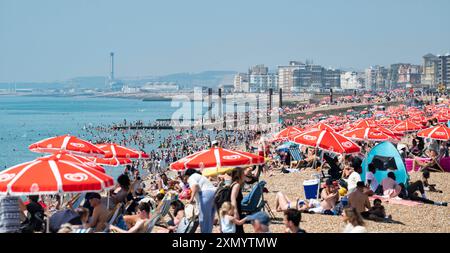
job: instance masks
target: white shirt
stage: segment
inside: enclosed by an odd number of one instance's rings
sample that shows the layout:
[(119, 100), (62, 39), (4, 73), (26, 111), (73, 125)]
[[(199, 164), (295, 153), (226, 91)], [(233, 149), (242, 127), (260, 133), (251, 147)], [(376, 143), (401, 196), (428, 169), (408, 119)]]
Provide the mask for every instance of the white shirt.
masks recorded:
[(236, 231), (236, 225), (228, 218), (230, 217), (224, 216), (226, 217), (222, 217), (220, 221), (221, 223), (221, 227), (222, 233), (235, 233)]
[(369, 171), (368, 173), (367, 171), (366, 181), (366, 185), (370, 179), (371, 182), (370, 185), (371, 190), (375, 192), (379, 185), (379, 184), (376, 179), (373, 173)]
[(348, 187), (348, 191), (349, 193), (353, 191), (356, 188), (357, 182), (361, 181), (361, 177), (360, 174), (355, 171), (353, 172), (352, 172), (347, 180)]
[(188, 179), (188, 183), (190, 187), (195, 186), (193, 185), (198, 185), (200, 189), (200, 191), (213, 190), (215, 190), (215, 188), (213, 184), (204, 176), (200, 174), (196, 173), (193, 173)]
[(348, 223), (345, 227), (343, 231), (343, 233), (367, 233), (367, 231), (365, 227), (363, 226), (354, 226), (350, 223)]
[[(207, 190), (215, 191), (216, 189), (212, 183), (204, 176), (200, 174), (196, 173), (193, 173), (188, 179), (188, 183), (191, 188), (196, 185), (198, 185), (200, 189), (200, 191), (209, 191)], [(196, 201), (198, 205), (200, 204), (200, 200), (198, 192), (195, 197)]]

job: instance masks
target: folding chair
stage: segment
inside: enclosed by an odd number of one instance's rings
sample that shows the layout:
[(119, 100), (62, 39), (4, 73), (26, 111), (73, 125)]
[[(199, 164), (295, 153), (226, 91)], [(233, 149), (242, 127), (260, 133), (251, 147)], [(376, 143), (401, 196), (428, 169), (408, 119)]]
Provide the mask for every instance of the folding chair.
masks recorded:
[(107, 225), (104, 231), (105, 232), (107, 232), (109, 229), (110, 225), (115, 225), (117, 222), (122, 210), (124, 206), (124, 204), (122, 203), (118, 203), (111, 211), (109, 215)]
[(298, 147), (290, 147), (289, 150), (289, 152), (291, 156), (292, 157), (291, 162), (289, 166), (292, 168), (292, 165), (294, 161), (298, 163), (298, 162), (302, 160), (302, 155), (301, 157), (300, 151)]
[(264, 207), (265, 203), (264, 199), (263, 198), (263, 190), (266, 183), (265, 181), (260, 181), (254, 186), (249, 194), (245, 196), (241, 202), (241, 211), (247, 214), (251, 214), (259, 211)]
[(151, 233), (154, 227), (159, 225), (161, 219), (168, 215), (170, 210), (170, 205), (173, 199), (168, 193), (163, 199), (156, 209), (154, 214), (147, 226), (146, 233)]

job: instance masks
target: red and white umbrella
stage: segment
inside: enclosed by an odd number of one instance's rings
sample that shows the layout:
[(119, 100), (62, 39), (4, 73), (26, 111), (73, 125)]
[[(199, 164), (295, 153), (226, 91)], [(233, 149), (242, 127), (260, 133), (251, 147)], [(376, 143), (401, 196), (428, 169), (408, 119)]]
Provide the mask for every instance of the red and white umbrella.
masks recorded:
[(373, 128), (378, 126), (379, 125), (375, 122), (377, 121), (365, 119), (360, 121), (359, 121), (355, 124), (354, 128)]
[(101, 172), (87, 166), (61, 159), (56, 155), (44, 157), (28, 162), (17, 165), (0, 172), (0, 194), (15, 195), (57, 194), (63, 193), (98, 192), (113, 186), (114, 182), (113, 178)]
[(373, 128), (369, 127), (367, 128), (355, 128), (350, 130), (343, 133), (343, 136), (356, 140), (375, 141), (397, 140), (399, 139), (393, 135), (391, 135), (382, 131), (378, 128)]
[(422, 129), (422, 125), (414, 122), (414, 121), (408, 119), (399, 123), (390, 129), (393, 130), (395, 132), (408, 132), (417, 131)]
[(417, 136), (420, 137), (429, 138), (433, 139), (446, 141), (450, 140), (450, 128), (447, 127), (442, 125), (438, 125), (440, 126), (430, 127), (432, 128), (425, 129), (417, 133)]
[(332, 127), (324, 123), (320, 123), (307, 127), (307, 130), (325, 130), (334, 131), (336, 130)]
[(397, 124), (401, 122), (402, 121), (394, 118), (386, 118), (379, 120), (377, 123), (382, 126), (392, 126)]
[(359, 146), (346, 137), (338, 133), (332, 131), (326, 130), (310, 130), (312, 131), (307, 131), (295, 136), (290, 137), (289, 140), (299, 144), (322, 149), (330, 152), (342, 154), (359, 153), (361, 150)]
[(420, 123), (421, 124), (427, 121), (427, 118), (425, 116), (421, 115), (413, 115), (415, 116), (410, 116), (412, 117), (408, 118), (416, 123)]
[(90, 167), (99, 171), (103, 173), (106, 173), (105, 169), (96, 163), (89, 159), (95, 159), (93, 158), (89, 158), (73, 154), (63, 151), (62, 151), (55, 154), (59, 159), (64, 160), (75, 163), (77, 163)]
[(41, 153), (55, 153), (61, 151), (66, 151), (71, 153), (80, 155), (101, 157), (105, 156), (105, 152), (91, 143), (71, 135), (65, 135), (63, 136), (59, 136), (48, 138), (32, 144), (28, 147), (31, 151)]
[(291, 126), (282, 130), (273, 136), (275, 140), (280, 140), (285, 139), (292, 135), (301, 133), (304, 130), (300, 128), (295, 126)]
[(101, 158), (90, 158), (92, 162), (102, 165), (109, 166), (118, 167), (116, 166), (131, 164), (132, 162), (133, 161), (127, 158), (113, 158), (109, 159)]
[(439, 122), (441, 123), (446, 122), (449, 120), (450, 120), (450, 117), (447, 115), (441, 113), (433, 115), (430, 119), (436, 118), (438, 121)]
[(106, 154), (106, 158), (116, 157), (119, 158), (134, 158), (138, 159), (149, 158), (149, 156), (144, 152), (130, 148), (125, 147), (114, 143), (107, 143), (103, 144), (96, 144), (95, 146), (101, 149)]
[(196, 169), (223, 168), (231, 168), (245, 166), (261, 165), (265, 162), (264, 157), (254, 154), (246, 152), (238, 151), (231, 150), (222, 148), (210, 148), (212, 149), (200, 151), (183, 158), (171, 164), (170, 165), (170, 169), (173, 170), (182, 171), (188, 169)]

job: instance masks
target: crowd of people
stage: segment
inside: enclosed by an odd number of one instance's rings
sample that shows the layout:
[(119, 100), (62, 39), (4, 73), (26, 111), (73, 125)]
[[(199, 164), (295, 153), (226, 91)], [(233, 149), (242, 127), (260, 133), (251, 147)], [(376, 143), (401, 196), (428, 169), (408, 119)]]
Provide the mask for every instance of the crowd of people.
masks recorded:
[[(156, 214), (161, 213), (165, 202), (169, 200), (170, 211), (159, 221), (161, 230), (170, 233), (191, 230), (191, 221), (198, 217), (199, 232), (245, 233), (245, 224), (252, 224), (252, 232), (270, 233), (271, 215), (270, 206), (250, 212), (243, 211), (243, 201), (259, 182), (262, 174), (269, 177), (275, 173), (288, 173), (310, 169), (319, 171), (324, 179), (316, 199), (304, 199), (300, 197), (292, 200), (282, 192), (277, 192), (274, 210), (282, 213), (286, 233), (302, 233), (307, 232), (300, 228), (302, 213), (332, 215), (341, 215), (344, 223), (343, 233), (367, 232), (364, 221), (392, 222), (392, 214), (387, 214), (380, 198), (369, 199), (374, 196), (384, 196), (442, 206), (446, 206), (447, 202), (437, 202), (427, 198), (426, 191), (438, 191), (437, 186), (431, 183), (431, 176), (438, 166), (438, 158), (448, 156), (450, 146), (447, 142), (427, 141), (412, 134), (403, 137), (410, 142), (399, 150), (403, 159), (412, 157), (415, 166), (422, 167), (422, 179), (414, 182), (398, 183), (392, 171), (379, 183), (374, 175), (376, 170), (374, 163), (369, 165), (365, 180), (361, 180), (362, 162), (375, 143), (357, 142), (362, 148), (358, 155), (333, 155), (317, 149), (300, 146), (299, 151), (301, 159), (294, 163), (289, 150), (278, 150), (276, 141), (270, 139), (270, 130), (263, 131), (253, 130), (239, 131), (215, 130), (174, 130), (170, 131), (143, 129), (134, 130), (126, 129), (116, 130), (110, 126), (85, 126), (85, 137), (93, 143), (114, 142), (123, 145), (131, 145), (149, 154), (149, 159), (133, 161), (117, 179), (117, 185), (105, 194), (90, 193), (71, 196), (65, 203), (60, 196), (29, 196), (27, 202), (20, 198), (2, 197), (0, 209), (7, 210), (11, 213), (8, 219), (0, 219), (0, 231), (44, 232), (44, 219), (53, 231), (63, 233), (86, 232), (139, 233), (149, 232)], [(192, 168), (176, 173), (167, 171), (169, 164), (198, 151), (219, 146), (225, 148), (248, 151), (265, 157), (267, 161), (264, 165), (236, 168), (220, 175), (207, 177)], [(75, 218), (58, 223), (56, 217), (66, 217), (66, 211)], [(427, 162), (423, 162), (415, 156), (426, 156), (431, 159)], [(140, 176), (143, 171), (150, 173), (146, 181)], [(144, 123), (140, 122), (132, 123), (124, 121), (123, 125)], [(437, 124), (430, 120), (429, 125)], [(269, 190), (264, 187), (263, 192)]]

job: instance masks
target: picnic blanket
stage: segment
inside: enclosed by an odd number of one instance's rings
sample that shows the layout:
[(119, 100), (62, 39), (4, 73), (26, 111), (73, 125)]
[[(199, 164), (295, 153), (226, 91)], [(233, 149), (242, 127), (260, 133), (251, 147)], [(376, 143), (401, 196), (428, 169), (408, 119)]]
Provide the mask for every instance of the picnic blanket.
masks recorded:
[(387, 197), (377, 195), (374, 195), (369, 197), (369, 198), (372, 202), (375, 199), (379, 199), (384, 203), (395, 204), (407, 206), (413, 207), (414, 206), (422, 205), (423, 203), (415, 201), (408, 200), (402, 199), (389, 198)]

